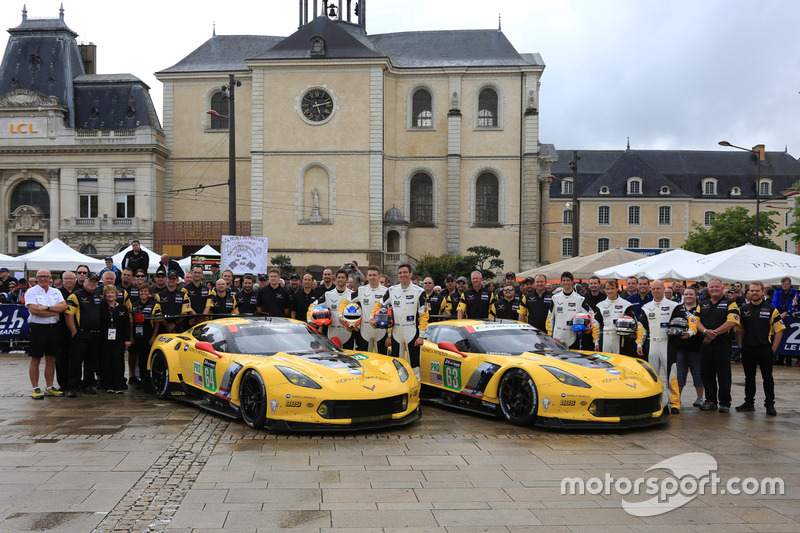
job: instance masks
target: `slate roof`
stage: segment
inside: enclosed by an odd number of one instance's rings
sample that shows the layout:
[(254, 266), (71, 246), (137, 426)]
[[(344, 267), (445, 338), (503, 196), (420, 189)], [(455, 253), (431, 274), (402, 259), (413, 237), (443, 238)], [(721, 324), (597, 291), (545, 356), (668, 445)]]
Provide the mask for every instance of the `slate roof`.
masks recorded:
[(261, 36), (214, 36), (175, 65), (158, 73), (201, 72), (214, 72), (234, 69), (246, 70), (245, 59), (319, 59), (321, 56), (310, 56), (310, 38), (319, 35), (325, 39), (326, 47), (325, 59), (374, 58), (386, 57), (398, 68), (493, 66), (545, 66), (539, 54), (519, 54), (501, 31), (495, 30), (422, 31), (369, 35), (358, 25), (319, 16), (287, 37)]
[(112, 74), (86, 75), (76, 39), (77, 34), (64, 23), (63, 11), (58, 19), (28, 19), (24, 10), (22, 23), (17, 27), (8, 30), (11, 35), (0, 68), (0, 95), (20, 89), (27, 89), (58, 98), (59, 103), (67, 108), (66, 122), (69, 127), (83, 129), (134, 129), (139, 126), (149, 125), (159, 131), (163, 131), (149, 93), (149, 87), (138, 78), (130, 74)]
[[(742, 199), (755, 198), (756, 169), (754, 155), (745, 151), (630, 150), (602, 151), (579, 150), (577, 192), (580, 197), (598, 197), (601, 186), (609, 187), (609, 197), (662, 197), (660, 190), (664, 185), (670, 188), (670, 197), (729, 198), (732, 187), (739, 187)], [(786, 152), (767, 152), (765, 161), (761, 162), (761, 178), (770, 178), (773, 182), (773, 193), (777, 195), (800, 181), (800, 162)], [(572, 150), (558, 150), (558, 159), (550, 171), (553, 175), (560, 178), (572, 178), (572, 173), (568, 166), (572, 159)], [(702, 195), (701, 182), (705, 177), (718, 179), (716, 196)], [(632, 177), (642, 177), (642, 195), (627, 195), (627, 180)], [(561, 181), (553, 180), (550, 193), (552, 197), (571, 196), (561, 194)]]

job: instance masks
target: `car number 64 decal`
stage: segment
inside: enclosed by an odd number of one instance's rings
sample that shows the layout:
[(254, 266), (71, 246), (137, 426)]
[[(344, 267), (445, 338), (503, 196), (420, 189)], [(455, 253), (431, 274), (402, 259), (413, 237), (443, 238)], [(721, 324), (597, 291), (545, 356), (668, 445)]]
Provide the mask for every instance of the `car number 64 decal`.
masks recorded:
[(450, 359), (445, 359), (444, 362), (443, 383), (446, 388), (458, 391), (461, 391), (461, 363), (462, 362)]

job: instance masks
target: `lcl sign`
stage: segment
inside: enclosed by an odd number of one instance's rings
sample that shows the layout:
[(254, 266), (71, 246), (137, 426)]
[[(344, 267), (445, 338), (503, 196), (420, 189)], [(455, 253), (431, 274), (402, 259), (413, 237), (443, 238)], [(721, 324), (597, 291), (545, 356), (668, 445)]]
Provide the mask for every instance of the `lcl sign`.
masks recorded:
[(8, 138), (19, 138), (40, 137), (47, 136), (47, 120), (38, 118), (21, 117), (15, 118), (8, 117), (4, 120), (0, 121), (0, 137)]
[(39, 133), (36, 129), (35, 125), (31, 123), (9, 123), (9, 129), (10, 133), (14, 134), (18, 134)]

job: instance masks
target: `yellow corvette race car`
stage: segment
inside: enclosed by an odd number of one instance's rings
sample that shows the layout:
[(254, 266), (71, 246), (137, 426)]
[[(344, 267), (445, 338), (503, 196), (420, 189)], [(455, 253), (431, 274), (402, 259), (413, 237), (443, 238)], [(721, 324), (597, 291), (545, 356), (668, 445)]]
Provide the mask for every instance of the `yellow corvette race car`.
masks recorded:
[(557, 427), (598, 427), (609, 424), (619, 427), (647, 426), (669, 421), (669, 408), (662, 405), (663, 385), (650, 365), (643, 360), (614, 354), (570, 351), (560, 343), (530, 325), (508, 320), (449, 320), (428, 325), (428, 337), (421, 348), (420, 381), (423, 386), (423, 400), (503, 417), (513, 424), (522, 426), (537, 425)]
[(204, 322), (182, 333), (160, 335), (152, 347), (148, 364), (152, 385), (158, 397), (182, 400), (214, 412), (242, 419), (251, 427), (284, 430), (343, 430), (386, 427), (411, 423), (420, 418), (419, 385), (413, 371), (404, 361), (378, 354), (343, 350), (303, 322), (282, 318), (231, 317)]

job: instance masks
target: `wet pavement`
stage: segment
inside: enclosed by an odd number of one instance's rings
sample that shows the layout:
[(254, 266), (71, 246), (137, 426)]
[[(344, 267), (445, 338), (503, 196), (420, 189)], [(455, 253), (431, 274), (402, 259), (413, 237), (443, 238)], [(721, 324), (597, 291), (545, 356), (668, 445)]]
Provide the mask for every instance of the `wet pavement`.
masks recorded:
[[(800, 531), (800, 368), (775, 368), (778, 417), (766, 417), (760, 404), (754, 414), (703, 412), (691, 407), (693, 387), (685, 388), (683, 409), (668, 425), (644, 430), (573, 432), (520, 428), (493, 419), (425, 406), (422, 420), (405, 428), (348, 435), (290, 435), (251, 430), (242, 424), (129, 389), (125, 394), (31, 400), (27, 372), (28, 359), (25, 355), (1, 353), (0, 372), (6, 385), (0, 400), (0, 531), (216, 531), (257, 532), (291, 528), (304, 531), (392, 531), (410, 526), (421, 532), (480, 531), (616, 532), (625, 531)], [(725, 483), (734, 478), (780, 478), (784, 483), (782, 494), (697, 493), (690, 482), (701, 478), (699, 471), (646, 470), (664, 460), (686, 453), (709, 454), (718, 465), (715, 472)], [(684, 500), (672, 495), (652, 504), (651, 517), (623, 507), (623, 500), (641, 502), (654, 496), (625, 494), (623, 481), (656, 476), (660, 482), (679, 480)], [(585, 494), (561, 494), (562, 479), (570, 477), (587, 482)], [(740, 365), (734, 365), (734, 406), (742, 400), (743, 377)], [(611, 477), (610, 490), (592, 490), (592, 484)]]

